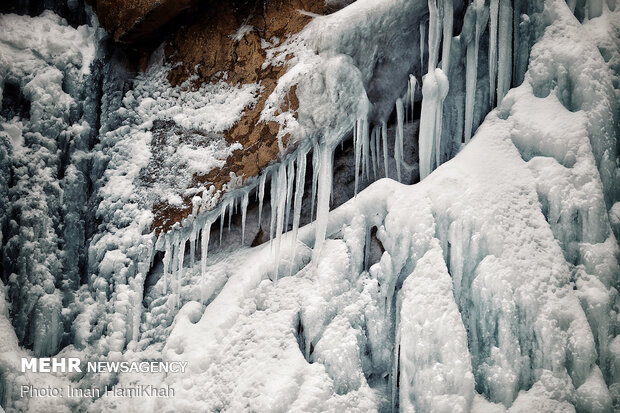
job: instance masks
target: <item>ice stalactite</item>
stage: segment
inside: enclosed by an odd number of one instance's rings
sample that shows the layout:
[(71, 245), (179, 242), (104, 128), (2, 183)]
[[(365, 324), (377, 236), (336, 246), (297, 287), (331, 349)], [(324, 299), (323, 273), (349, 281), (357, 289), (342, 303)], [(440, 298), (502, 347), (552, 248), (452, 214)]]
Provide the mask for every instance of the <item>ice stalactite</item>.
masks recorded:
[[(312, 220), (314, 217), (316, 193), (317, 187), (318, 177), (319, 157), (319, 152), (313, 149), (312, 154), (312, 170), (313, 172), (311, 190), (311, 197), (310, 201), (311, 207), (311, 212), (310, 219)], [(356, 139), (355, 130), (352, 138), (355, 140)], [(357, 193), (357, 183), (356, 188), (355, 193)], [(356, 170), (357, 172), (357, 165)]]
[[(275, 241), (273, 245), (274, 259), (274, 282), (277, 282), (279, 269), (281, 241), (282, 237), (286, 205), (287, 197), (287, 184), (289, 180), (287, 178), (287, 169), (286, 164), (282, 161), (277, 174), (277, 179), (272, 179), (272, 187), (276, 185), (275, 196), (272, 200), (272, 207), (274, 207), (276, 216)], [(295, 173), (289, 167), (288, 175)]]
[(381, 137), (383, 149), (383, 153), (384, 171), (385, 177), (387, 178), (389, 177), (388, 168), (389, 170), (388, 158), (389, 154), (388, 153), (388, 142), (387, 125), (385, 121), (382, 121), (381, 128)]
[(179, 244), (178, 250), (179, 260), (178, 258), (179, 266), (177, 273), (176, 284), (176, 307), (179, 308), (181, 299), (181, 283), (183, 279), (184, 271), (184, 263), (185, 251), (187, 240), (186, 238), (183, 238)]
[(329, 213), (329, 203), (332, 186), (333, 163), (332, 154), (332, 148), (326, 144), (322, 144), (319, 149), (315, 146), (314, 151), (320, 151), (320, 166), (318, 187), (317, 214), (315, 225), (315, 240), (312, 257), (313, 262), (317, 265), (326, 235)]
[(433, 71), (437, 65), (437, 61), (439, 57), (440, 39), (442, 28), (440, 12), (437, 4), (437, 0), (428, 0), (429, 18), (428, 47), (429, 45), (428, 56), (428, 61), (427, 74)]
[(288, 227), (290, 220), (289, 221), (290, 216), (290, 212), (292, 205), (292, 201), (293, 189), (295, 177), (295, 157), (291, 157), (288, 166), (287, 184), (286, 205), (285, 215), (284, 222), (284, 232), (288, 231)]
[(394, 157), (396, 165), (397, 176), (397, 180), (401, 183), (401, 168), (403, 164), (404, 140), (404, 106), (402, 101), (399, 97), (396, 101), (397, 125), (396, 130), (394, 148)]
[(222, 237), (224, 226), (225, 217), (227, 204), (223, 203), (221, 205), (220, 221), (219, 236), (219, 241), (220, 247), (222, 244)]
[(163, 260), (162, 259), (163, 265), (163, 289), (164, 295), (168, 290), (168, 276), (171, 259), (171, 255), (172, 255), (170, 242), (169, 237), (165, 237), (165, 250)]
[(192, 225), (192, 229), (190, 233), (189, 239), (190, 245), (190, 266), (193, 267), (195, 262), (195, 251), (197, 235), (197, 227), (196, 225)]
[(271, 175), (270, 201), (271, 210), (270, 213), (270, 227), (269, 238), (272, 242), (274, 235), (276, 221), (277, 193), (278, 172), (275, 168)]
[(488, 17), (488, 11), (485, 6), (484, 0), (475, 0), (473, 4), (468, 8), (467, 13), (471, 8), (475, 22), (475, 26), (473, 36), (467, 46), (466, 69), (466, 87), (465, 110), (465, 119), (464, 142), (468, 143), (472, 136), (477, 76), (479, 47), (480, 39), (486, 25)]
[(210, 236), (212, 221), (207, 220), (203, 226), (201, 232), (201, 295), (201, 303), (204, 303), (204, 299), (203, 292), (204, 282), (206, 278), (207, 270), (207, 264), (208, 248)]
[(268, 174), (264, 173), (260, 176), (259, 180), (258, 189), (258, 198), (259, 204), (258, 209), (259, 207), (258, 214), (258, 221), (260, 227), (262, 224), (261, 220), (262, 216), (262, 212), (264, 199), (265, 187), (266, 177), (267, 175)]
[(442, 68), (446, 75), (449, 76), (450, 55), (451, 51), (451, 45), (453, 33), (453, 16), (454, 12), (453, 7), (453, 0), (443, 0), (443, 33), (442, 56)]
[(419, 47), (420, 51), (420, 67), (422, 71), (424, 67), (425, 42), (426, 38), (426, 22), (424, 21), (420, 23), (419, 32), (420, 30), (420, 43)]
[[(512, 76), (512, 8), (511, 0), (500, 0), (499, 7), (498, 63), (497, 68), (497, 105), (500, 105), (505, 95), (510, 88), (510, 84)], [(490, 93), (493, 94), (493, 88)]]
[[(299, 227), (305, 182), (306, 163), (306, 159), (308, 151), (306, 150), (299, 150), (297, 161), (297, 171), (295, 184), (294, 207), (293, 213), (292, 236), (293, 250), (292, 257), (295, 257), (297, 244), (297, 235)], [(289, 275), (291, 274), (293, 267), (292, 264), (289, 268)]]
[[(354, 194), (358, 194), (359, 184), (361, 180), (365, 172), (367, 180), (369, 179), (369, 164), (368, 160), (369, 156), (369, 127), (367, 118), (364, 117), (357, 120), (353, 133), (355, 158), (355, 181)], [(320, 159), (319, 163), (323, 161)]]
[(375, 181), (377, 178), (377, 145), (376, 147), (377, 137), (376, 137), (378, 130), (379, 129), (375, 126), (372, 130), (371, 134), (370, 143), (370, 148), (372, 165), (373, 177)]
[(245, 235), (246, 219), (247, 211), (249, 200), (249, 191), (245, 191), (243, 195), (241, 203), (242, 223), (242, 229), (241, 246), (243, 246), (245, 242)]
[(489, 21), (489, 60), (488, 58), (489, 72), (488, 74), (489, 78), (490, 92), (489, 99), (491, 108), (495, 107), (495, 95), (497, 72), (497, 66), (498, 30), (499, 6), (499, 0), (491, 0), (489, 12), (490, 16)]
[(448, 92), (449, 84), (446, 76), (441, 69), (438, 68), (424, 76), (422, 90), (423, 98), (420, 119), (419, 146), (420, 172), (420, 179), (423, 179), (431, 173), (433, 168), (433, 159), (436, 167), (440, 162), (440, 145), (441, 133), (442, 111), (443, 102)]
[(411, 114), (411, 119), (415, 118), (414, 117), (414, 112), (415, 96), (417, 85), (417, 78), (412, 74), (409, 75), (408, 88), (408, 95), (407, 97), (409, 101), (409, 107)]

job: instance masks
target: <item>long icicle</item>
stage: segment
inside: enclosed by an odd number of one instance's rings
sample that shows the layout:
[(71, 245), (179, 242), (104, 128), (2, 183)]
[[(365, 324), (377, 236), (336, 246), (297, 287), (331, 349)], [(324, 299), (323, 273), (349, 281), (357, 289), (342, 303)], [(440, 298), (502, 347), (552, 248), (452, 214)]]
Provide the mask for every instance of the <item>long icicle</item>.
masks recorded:
[(221, 207), (220, 222), (219, 241), (220, 247), (222, 244), (222, 236), (224, 227), (224, 223), (226, 214), (227, 203), (223, 202), (221, 202)]
[(204, 303), (204, 284), (206, 277), (207, 261), (209, 240), (212, 221), (206, 221), (201, 231), (201, 294), (201, 303), (205, 304)]
[(262, 227), (262, 220), (261, 222), (264, 197), (265, 189), (266, 173), (263, 173), (260, 177), (259, 181), (258, 194), (259, 205), (258, 218), (259, 227)]
[(165, 251), (163, 259), (163, 272), (164, 282), (163, 291), (166, 295), (168, 291), (168, 279), (169, 269), (171, 261), (171, 257), (173, 254), (172, 247), (170, 241), (170, 236), (168, 233), (165, 237)]
[(317, 212), (315, 239), (312, 260), (315, 266), (318, 265), (318, 262), (326, 235), (329, 215), (329, 203), (332, 184), (333, 164), (332, 149), (326, 145), (322, 145), (320, 149), (320, 166), (318, 192)]
[(453, 33), (453, 0), (443, 0), (443, 34), (442, 57), (442, 69), (449, 78), (451, 44)]
[[(274, 257), (274, 282), (277, 282), (278, 278), (280, 255), (280, 249), (283, 230), (284, 213), (286, 206), (287, 182), (286, 164), (281, 163), (277, 176), (278, 176), (277, 183), (275, 209), (276, 207), (276, 230), (274, 248), (275, 252)], [(276, 184), (272, 181), (272, 185)]]
[[(310, 220), (313, 220), (315, 215), (314, 213), (315, 209), (316, 192), (317, 188), (318, 177), (319, 159), (319, 152), (313, 149), (312, 156), (312, 165), (313, 171), (311, 191), (311, 197), (310, 201), (311, 207), (311, 211)], [(355, 135), (354, 138), (355, 140)]]
[(293, 189), (295, 174), (295, 158), (293, 157), (289, 162), (288, 166), (287, 183), (286, 206), (284, 224), (284, 232), (288, 231), (289, 220), (290, 216), (290, 210), (292, 206), (292, 197)]
[(383, 154), (384, 168), (385, 176), (386, 178), (390, 177), (388, 172), (389, 168), (388, 157), (389, 157), (388, 150), (388, 140), (387, 125), (385, 121), (382, 121), (381, 128), (381, 132), (383, 147)]
[(488, 61), (489, 65), (489, 83), (490, 87), (489, 92), (490, 107), (493, 108), (495, 105), (495, 96), (497, 68), (497, 46), (498, 26), (499, 0), (490, 0), (490, 10), (489, 29), (490, 33), (489, 46), (489, 57)]
[(249, 202), (249, 191), (245, 191), (243, 195), (241, 203), (242, 223), (242, 229), (241, 246), (244, 246), (246, 221), (247, 209)]
[(404, 126), (404, 108), (402, 100), (399, 97), (396, 101), (397, 123), (395, 139), (394, 150), (394, 158), (396, 163), (397, 177), (398, 181), (402, 183), (401, 176), (401, 168), (403, 160), (403, 152), (404, 148), (403, 144)]
[(377, 127), (375, 126), (372, 130), (370, 141), (371, 158), (372, 164), (373, 177), (376, 182), (377, 176), (377, 172), (376, 143)]
[(181, 297), (181, 284), (183, 277), (184, 264), (185, 248), (187, 239), (183, 239), (179, 245), (179, 268), (177, 274), (177, 309), (180, 305)]
[(361, 153), (361, 141), (360, 143), (361, 138), (360, 133), (361, 128), (360, 122), (362, 122), (358, 119), (355, 126), (353, 134), (354, 143), (355, 161), (355, 175), (354, 192), (354, 196), (357, 196), (359, 185), (359, 176)]
[(274, 168), (271, 176), (270, 205), (271, 209), (270, 218), (270, 244), (273, 239), (274, 235), (276, 220), (277, 195), (278, 170)]
[(300, 220), (303, 197), (304, 192), (306, 164), (307, 151), (300, 150), (297, 161), (297, 170), (295, 186), (293, 222), (291, 243), (293, 243), (291, 264), (289, 268), (289, 275), (292, 275), (293, 263), (296, 255), (297, 243), (297, 236)]
[(500, 105), (505, 95), (509, 89), (512, 76), (512, 25), (512, 9), (511, 0), (500, 0), (499, 16), (499, 20), (498, 71), (497, 98), (497, 105)]

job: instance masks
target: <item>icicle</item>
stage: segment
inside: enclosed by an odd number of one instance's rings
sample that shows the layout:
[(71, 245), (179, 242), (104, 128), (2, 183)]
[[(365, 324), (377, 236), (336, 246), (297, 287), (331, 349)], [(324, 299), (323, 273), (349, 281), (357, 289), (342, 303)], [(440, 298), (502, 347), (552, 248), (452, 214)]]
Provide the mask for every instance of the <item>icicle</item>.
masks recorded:
[(374, 127), (371, 134), (370, 145), (371, 154), (372, 168), (374, 180), (376, 181), (377, 177), (377, 169), (376, 148), (376, 139), (377, 129), (378, 128)]
[(369, 170), (370, 170), (369, 165), (369, 131), (368, 122), (367, 118), (363, 118), (361, 123), (362, 143), (362, 150), (363, 148), (362, 157), (362, 164), (363, 172), (365, 172), (366, 180), (368, 181), (370, 177)]
[(197, 226), (195, 220), (193, 224), (192, 223), (192, 228), (189, 239), (190, 245), (190, 265), (192, 268), (195, 262), (195, 250), (197, 234)]
[[(293, 262), (296, 254), (297, 244), (297, 234), (299, 226), (302, 204), (305, 182), (306, 159), (307, 151), (300, 151), (298, 155), (297, 164), (297, 172), (295, 186), (294, 206), (293, 217), (292, 237), (293, 249), (291, 262)], [(289, 268), (289, 275), (292, 275), (293, 264)]]
[(385, 121), (382, 121), (381, 130), (382, 139), (383, 147), (383, 154), (385, 178), (389, 177), (388, 171), (389, 167), (388, 158), (389, 154), (388, 153), (388, 144), (387, 129), (387, 125)]
[(204, 303), (203, 289), (203, 285), (205, 281), (206, 275), (207, 262), (208, 248), (210, 235), (210, 231), (212, 223), (211, 221), (206, 221), (201, 231), (201, 303), (205, 304)]
[(262, 212), (264, 197), (265, 189), (266, 173), (263, 173), (260, 178), (259, 181), (258, 195), (259, 203), (258, 219), (259, 227), (263, 226), (262, 225), (262, 221), (261, 220), (262, 216)]
[(375, 126), (375, 132), (376, 130), (375, 139), (375, 147), (376, 159), (377, 171), (377, 175), (379, 175), (380, 162), (381, 150), (381, 140), (380, 136), (381, 132), (379, 126)]
[(424, 20), (420, 25), (419, 31), (420, 31), (420, 55), (421, 65), (420, 67), (421, 73), (424, 69), (424, 60), (426, 33), (426, 28)]
[(329, 201), (332, 188), (332, 149), (325, 144), (320, 147), (320, 166), (318, 190), (317, 210), (315, 241), (312, 260), (317, 265), (326, 235), (329, 215)]
[(228, 228), (228, 232), (230, 232), (231, 228), (231, 224), (232, 218), (236, 204), (236, 200), (234, 196), (234, 195), (230, 198), (228, 210), (229, 210)]
[(429, 54), (427, 72), (428, 73), (432, 72), (437, 65), (440, 43), (440, 38), (442, 27), (437, 4), (437, 0), (428, 0), (429, 18), (429, 31), (428, 36)]
[(183, 239), (180, 243), (179, 250), (179, 268), (177, 274), (177, 307), (179, 307), (181, 298), (181, 282), (183, 278), (184, 264), (185, 247), (186, 245), (187, 239)]
[(361, 138), (360, 134), (361, 128), (361, 120), (357, 119), (356, 126), (354, 129), (354, 141), (355, 163), (355, 175), (354, 192), (354, 196), (356, 196), (358, 191), (359, 185), (359, 176), (361, 152)]
[(290, 210), (292, 206), (292, 197), (295, 172), (294, 166), (295, 162), (295, 158), (292, 158), (289, 162), (287, 170), (287, 181), (286, 204), (284, 224), (284, 232), (288, 231), (289, 220)]
[(273, 240), (275, 228), (276, 220), (277, 192), (278, 172), (275, 168), (271, 175), (270, 205), (271, 209), (270, 218), (270, 242)]
[(415, 97), (415, 93), (417, 85), (417, 79), (413, 74), (409, 74), (409, 90), (410, 92), (408, 97), (410, 102), (411, 118), (412, 119), (414, 119), (414, 111)]
[(489, 75), (488, 73), (490, 87), (489, 91), (490, 107), (493, 108), (495, 104), (495, 92), (497, 64), (497, 46), (498, 24), (498, 18), (499, 0), (490, 0), (490, 10), (489, 29), (490, 33), (489, 46)]
[(220, 247), (222, 244), (222, 236), (224, 227), (224, 223), (226, 214), (227, 203), (221, 202), (221, 206), (220, 223), (219, 239)]
[(443, 0), (443, 34), (442, 57), (442, 69), (447, 76), (449, 76), (450, 55), (451, 51), (451, 44), (453, 32), (453, 0)]
[(512, 44), (511, 40), (512, 34), (512, 6), (510, 0), (500, 0), (499, 15), (499, 39), (498, 50), (499, 54), (498, 61), (497, 105), (499, 106), (502, 102), (503, 98), (509, 89), (512, 76)]
[(420, 121), (419, 144), (420, 172), (420, 179), (423, 179), (431, 173), (433, 167), (432, 162), (435, 157), (435, 164), (439, 166), (440, 156), (440, 150), (442, 105), (448, 90), (448, 82), (447, 78), (441, 69), (438, 68), (424, 76), (422, 91), (423, 95)]
[(163, 259), (163, 272), (164, 282), (163, 291), (166, 295), (168, 291), (168, 277), (171, 258), (173, 252), (170, 241), (170, 237), (168, 234), (165, 238), (165, 251)]
[[(312, 157), (313, 175), (312, 179), (311, 198), (310, 202), (311, 204), (311, 211), (310, 220), (313, 220), (314, 216), (316, 193), (318, 179), (319, 157), (319, 152), (313, 149)], [(353, 138), (355, 141), (355, 130)]]
[(241, 203), (242, 223), (242, 229), (241, 246), (244, 246), (245, 229), (246, 225), (246, 219), (247, 209), (249, 201), (249, 191), (245, 191), (243, 195)]
[[(280, 257), (280, 247), (283, 230), (284, 216), (286, 206), (287, 186), (287, 180), (286, 167), (284, 163), (282, 163), (277, 174), (277, 181), (276, 200), (275, 205), (277, 213), (276, 214), (276, 229), (274, 251), (275, 249), (274, 270), (274, 282), (277, 282), (278, 278), (278, 274)], [(272, 186), (276, 183), (272, 181)], [(271, 205), (274, 205), (273, 201)]]
[(396, 163), (397, 177), (398, 181), (401, 182), (401, 168), (403, 161), (403, 154), (404, 148), (403, 144), (404, 126), (404, 108), (402, 100), (399, 97), (396, 101), (397, 123), (394, 148), (394, 158)]
[(472, 46), (471, 41), (467, 48), (466, 81), (465, 121), (465, 130), (464, 137), (465, 143), (468, 143), (472, 135), (475, 100), (477, 73), (478, 57), (480, 38), (488, 16), (484, 4), (484, 0), (476, 0), (470, 7), (475, 7), (475, 33)]

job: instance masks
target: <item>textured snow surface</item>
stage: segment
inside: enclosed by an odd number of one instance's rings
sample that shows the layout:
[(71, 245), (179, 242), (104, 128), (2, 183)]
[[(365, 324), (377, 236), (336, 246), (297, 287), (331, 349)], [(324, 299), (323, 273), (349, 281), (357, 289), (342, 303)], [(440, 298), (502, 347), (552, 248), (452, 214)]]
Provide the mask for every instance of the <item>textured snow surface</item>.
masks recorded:
[[(608, 412), (620, 406), (619, 257), (620, 203), (618, 197), (618, 15), (604, 1), (573, 5), (557, 0), (514, 4), (516, 12), (534, 10), (515, 32), (514, 88), (507, 92), (506, 28), (513, 18), (504, 1), (494, 2), (490, 11), (479, 1), (470, 6), (467, 34), (452, 39), (451, 50), (439, 59), (437, 20), (432, 13), (426, 57), (405, 49), (384, 51), (370, 46), (395, 33), (389, 45), (417, 49), (419, 32), (426, 33), (424, 14), (438, 3), (359, 0), (332, 16), (317, 18), (298, 36), (280, 46), (295, 49), (299, 60), (281, 80), (281, 87), (299, 82), (299, 119), (278, 119), (302, 140), (301, 151), (270, 170), (272, 241), (258, 246), (205, 253), (212, 225), (221, 213), (219, 234), (240, 200), (244, 229), (249, 190), (221, 200), (225, 211), (191, 216), (182, 229), (155, 238), (150, 232), (152, 196), (135, 184), (139, 172), (148, 162), (155, 121), (172, 120), (214, 132), (212, 144), (203, 148), (181, 142), (169, 157), (188, 160), (185, 167), (170, 174), (184, 180), (183, 170), (217, 166), (236, 148), (223, 146), (216, 133), (229, 126), (244, 107), (254, 104), (259, 85), (232, 87), (218, 83), (187, 94), (166, 86), (165, 71), (156, 61), (123, 98), (110, 92), (109, 110), (104, 110), (100, 142), (88, 142), (88, 111), (73, 108), (82, 91), (62, 92), (62, 75), (87, 76), (96, 33), (84, 28), (72, 29), (49, 13), (37, 18), (2, 16), (8, 27), (46, 27), (72, 45), (61, 53), (27, 52), (45, 42), (23, 43), (19, 63), (36, 54), (27, 68), (1, 59), (0, 70), (20, 70), (52, 76), (41, 90), (22, 81), (23, 93), (56, 93), (53, 123), (35, 122), (39, 99), (32, 98), (30, 119), (2, 119), (0, 162), (25, 162), (15, 190), (42, 193), (11, 228), (23, 228), (20, 234), (2, 233), (2, 242), (23, 251), (7, 286), (0, 286), (0, 346), (0, 402), (7, 411), (200, 411), (325, 411), (488, 412), (577, 411)], [(330, 213), (334, 146), (355, 126), (355, 176), (366, 177), (379, 166), (387, 128), (376, 128), (397, 102), (396, 148), (403, 144), (403, 121), (413, 106), (416, 84), (405, 72), (402, 79), (383, 79), (361, 62), (383, 62), (388, 69), (405, 63), (418, 74), (420, 56), (433, 72), (422, 79), (425, 149), (430, 162), (421, 182), (412, 186), (382, 178)], [(187, 360), (189, 374), (52, 376), (16, 374), (19, 356), (57, 353), (62, 333), (61, 312), (74, 314), (69, 344), (60, 355), (115, 360)], [(94, 401), (19, 399), (19, 384), (64, 385), (70, 380), (82, 386), (153, 384), (173, 386), (175, 398), (103, 398)], [(64, 233), (57, 222), (79, 222), (79, 209), (49, 207), (62, 196), (83, 207), (87, 201), (77, 195), (83, 191), (86, 167), (99, 171), (97, 222), (88, 252), (58, 252), (61, 241), (85, 235), (78, 227)], [(63, 310), (68, 287), (55, 285), (65, 261), (88, 253), (88, 279)], [(315, 223), (298, 228), (302, 194), (302, 177), (292, 171), (306, 170), (305, 155), (313, 147), (313, 197), (318, 197)], [(78, 143), (61, 185), (56, 185), (58, 135), (67, 128), (95, 149), (87, 156)], [(9, 312), (16, 301), (27, 303), (35, 321), (21, 318), (13, 329)], [(435, 76), (447, 76), (450, 88), (446, 97), (425, 93)], [(476, 127), (492, 90), (497, 75), (497, 107)], [(499, 33), (493, 44), (477, 43), (487, 24)], [(2, 27), (0, 48), (19, 40), (19, 35)], [(153, 192), (174, 202), (172, 179)], [(492, 54), (497, 46), (498, 66), (467, 56)], [(254, 183), (263, 204), (266, 173)], [(103, 85), (113, 91), (118, 79), (105, 74)], [(217, 194), (198, 191), (196, 205)], [(455, 118), (461, 129), (445, 143)], [(27, 323), (49, 329), (30, 335)], [(458, 155), (448, 161), (445, 155), (458, 145)], [(282, 233), (291, 215), (294, 231)], [(471, 72), (483, 74), (472, 85)], [(154, 259), (156, 249), (164, 253), (161, 261)], [(276, 114), (266, 105), (265, 119)], [(19, 269), (33, 261), (35, 270)], [(591, 16), (580, 23), (574, 15)], [(437, 70), (448, 56), (450, 64)], [(34, 350), (21, 348), (23, 340)], [(271, 97), (276, 105), (280, 90)]]

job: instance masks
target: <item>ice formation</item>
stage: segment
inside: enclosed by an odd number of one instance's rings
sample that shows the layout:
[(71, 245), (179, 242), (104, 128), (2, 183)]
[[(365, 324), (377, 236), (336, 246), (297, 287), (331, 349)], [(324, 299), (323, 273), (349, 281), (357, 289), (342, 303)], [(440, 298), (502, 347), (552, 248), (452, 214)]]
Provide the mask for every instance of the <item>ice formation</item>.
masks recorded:
[[(610, 411), (620, 405), (618, 311), (620, 210), (617, 166), (620, 9), (607, 2), (519, 1), (474, 1), (463, 11), (452, 1), (359, 0), (331, 15), (316, 18), (301, 32), (276, 47), (296, 52), (281, 85), (298, 83), (299, 117), (284, 124), (297, 146), (252, 179), (232, 182), (225, 192), (203, 187), (186, 194), (195, 206), (190, 216), (165, 233), (151, 231), (153, 201), (178, 198), (171, 180), (148, 190), (134, 184), (148, 162), (154, 122), (170, 120), (217, 133), (238, 119), (243, 108), (254, 103), (259, 85), (235, 87), (222, 83), (184, 94), (165, 83), (165, 68), (155, 60), (124, 96), (121, 73), (102, 70), (97, 30), (86, 26), (73, 28), (49, 11), (38, 17), (0, 16), (0, 74), (4, 94), (17, 86), (31, 103), (28, 116), (2, 113), (0, 163), (10, 165), (15, 176), (0, 175), (3, 265), (11, 275), (0, 284), (0, 341), (0, 405), (8, 412), (46, 410), (49, 405), (16, 397), (17, 387), (28, 379), (13, 367), (21, 355), (69, 355), (190, 361), (191, 376), (118, 374), (107, 377), (37, 377), (33, 380), (93, 385), (157, 382), (175, 387), (175, 399), (85, 400), (79, 407), (92, 410), (257, 411)], [(352, 135), (354, 158), (354, 198), (330, 212), (336, 144)], [(412, 186), (387, 178), (361, 188), (380, 175), (404, 181), (404, 172), (413, 169), (404, 159), (407, 120), (416, 103), (417, 78), (423, 79), (419, 137), (420, 182)], [(198, 149), (181, 143), (170, 159), (189, 161), (176, 177), (186, 179), (197, 168), (218, 166), (236, 149), (213, 136), (212, 145)], [(98, 134), (89, 86), (91, 77), (100, 79), (104, 92)], [(234, 248), (226, 245), (225, 219), (230, 223), (236, 210), (241, 214), (241, 236)], [(249, 248), (248, 225), (268, 229), (270, 242)], [(258, 223), (250, 217), (252, 192), (258, 199)], [(307, 158), (312, 156), (310, 192), (305, 195)], [(68, 411), (78, 403), (56, 400), (54, 410)], [(461, 33), (453, 37), (453, 19), (464, 13)], [(300, 225), (309, 201), (311, 225)], [(26, 29), (47, 40), (29, 42)], [(393, 143), (394, 169), (390, 169), (389, 144)], [(396, 124), (390, 129), (387, 121), (394, 110)]]

